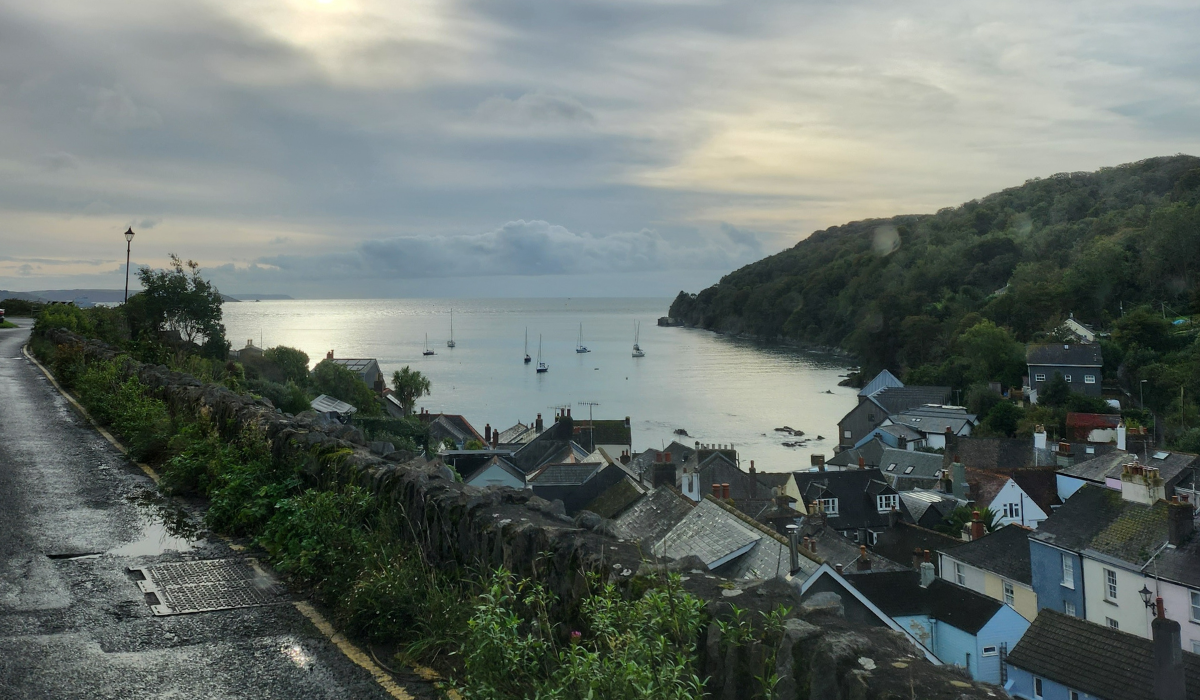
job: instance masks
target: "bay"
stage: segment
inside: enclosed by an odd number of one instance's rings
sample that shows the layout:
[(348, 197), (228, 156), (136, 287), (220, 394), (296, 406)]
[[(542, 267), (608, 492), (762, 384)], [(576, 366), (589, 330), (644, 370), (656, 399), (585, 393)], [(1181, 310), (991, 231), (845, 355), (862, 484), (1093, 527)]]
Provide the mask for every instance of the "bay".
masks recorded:
[[(286, 345), (304, 350), (315, 365), (332, 349), (338, 358), (377, 358), (386, 376), (408, 364), (430, 378), (433, 392), (417, 404), (432, 411), (462, 414), (482, 433), (486, 423), (504, 430), (518, 421), (530, 424), (538, 413), (551, 422), (556, 407), (570, 407), (575, 420), (588, 418), (588, 401), (596, 419), (631, 418), (635, 451), (661, 447), (673, 440), (734, 445), (746, 469), (751, 459), (760, 471), (789, 471), (809, 468), (811, 453), (833, 454), (838, 420), (857, 403), (855, 390), (836, 385), (847, 369), (846, 359), (689, 329), (657, 327), (657, 318), (666, 314), (670, 299), (560, 299), (465, 299), (299, 300), (228, 303), (223, 306), (227, 336), (237, 349), (249, 340), (265, 346)], [(529, 330), (529, 351), (536, 361), (539, 335), (549, 371), (541, 375), (522, 362), (525, 329)], [(812, 441), (802, 448), (782, 446), (797, 439), (773, 429), (786, 426), (803, 431)], [(643, 358), (631, 357), (635, 323), (640, 322)], [(589, 353), (575, 353), (580, 324)], [(455, 349), (446, 347), (453, 308)], [(436, 355), (422, 356), (426, 336)], [(688, 437), (675, 436), (675, 429), (686, 429)]]

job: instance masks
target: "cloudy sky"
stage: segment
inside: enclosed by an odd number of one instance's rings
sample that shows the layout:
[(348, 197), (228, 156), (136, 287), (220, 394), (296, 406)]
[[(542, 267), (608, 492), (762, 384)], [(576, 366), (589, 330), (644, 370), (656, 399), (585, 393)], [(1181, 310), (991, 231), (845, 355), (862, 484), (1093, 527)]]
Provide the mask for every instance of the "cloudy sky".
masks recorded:
[(227, 293), (289, 293), (297, 296), (670, 295), (682, 288), (695, 292), (740, 265), (791, 245), (815, 229), (864, 217), (934, 211), (1037, 177), (1183, 152), (1200, 154), (1200, 3), (1180, 2), (973, 0), (954, 2), (599, 0), (41, 0), (0, 4), (0, 289), (122, 286), (125, 227), (135, 228), (134, 264), (161, 265), (169, 252), (196, 259)]

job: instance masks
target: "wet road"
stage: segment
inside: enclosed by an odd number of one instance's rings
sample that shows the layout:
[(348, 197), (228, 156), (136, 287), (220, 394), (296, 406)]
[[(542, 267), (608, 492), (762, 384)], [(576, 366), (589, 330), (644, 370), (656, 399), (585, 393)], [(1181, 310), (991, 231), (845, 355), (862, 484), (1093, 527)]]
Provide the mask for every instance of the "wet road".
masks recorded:
[(390, 698), (369, 672), (351, 662), (289, 602), (269, 606), (161, 617), (155, 617), (128, 569), (163, 562), (239, 556), (217, 537), (194, 540), (177, 526), (187, 519), (158, 497), (153, 482), (90, 427), (21, 352), (30, 324), (21, 329), (0, 330), (0, 699), (254, 698), (260, 699)]

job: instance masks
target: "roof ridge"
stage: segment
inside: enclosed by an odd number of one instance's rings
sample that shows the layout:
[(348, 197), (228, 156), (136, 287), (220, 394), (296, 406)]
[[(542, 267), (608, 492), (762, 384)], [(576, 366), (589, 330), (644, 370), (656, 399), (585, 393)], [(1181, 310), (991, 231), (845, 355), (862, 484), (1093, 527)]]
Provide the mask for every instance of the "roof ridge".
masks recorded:
[(791, 546), (788, 539), (743, 513), (734, 507), (727, 504), (706, 494), (704, 499), (714, 503), (741, 520), (758, 530), (770, 536), (785, 545)]

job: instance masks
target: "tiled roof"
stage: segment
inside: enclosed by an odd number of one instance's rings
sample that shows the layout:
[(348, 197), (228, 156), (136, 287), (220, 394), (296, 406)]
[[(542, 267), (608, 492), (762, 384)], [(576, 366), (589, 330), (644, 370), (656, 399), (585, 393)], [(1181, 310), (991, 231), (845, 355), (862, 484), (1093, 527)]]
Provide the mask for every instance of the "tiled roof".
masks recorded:
[(942, 550), (955, 559), (1011, 580), (1032, 585), (1029, 539), (1030, 529), (1013, 524), (1001, 528), (977, 540), (952, 547), (952, 551)]
[(562, 464), (549, 464), (536, 474), (529, 476), (529, 483), (541, 486), (564, 486), (581, 484), (586, 481), (598, 471), (603, 465), (599, 463), (566, 463)]
[[(1107, 700), (1154, 700), (1153, 683), (1154, 664), (1153, 641), (1048, 609), (1039, 610), (1037, 617), (1008, 656), (1009, 664), (1073, 689)], [(1200, 657), (1185, 651), (1183, 655), (1188, 700), (1200, 700)]]
[(657, 556), (678, 559), (691, 555), (697, 556), (711, 568), (715, 568), (740, 552), (748, 552), (750, 547), (764, 537), (764, 533), (751, 528), (710, 500), (704, 499), (658, 542), (653, 545), (652, 552)]
[(843, 450), (826, 461), (829, 466), (858, 467), (858, 458), (862, 456), (866, 467), (877, 467), (880, 463), (881, 456), (886, 446), (883, 442), (876, 438), (858, 448)]
[(1122, 513), (1093, 538), (1086, 548), (1138, 566), (1144, 565), (1167, 540), (1168, 531), (1167, 520), (1168, 507), (1165, 501), (1159, 501), (1151, 506), (1124, 500)]
[(1049, 365), (1091, 367), (1101, 367), (1103, 363), (1100, 345), (1091, 343), (1081, 344), (1031, 344), (1027, 346), (1026, 359), (1028, 365)]
[(903, 450), (889, 447), (884, 450), (880, 457), (879, 469), (891, 482), (899, 488), (898, 480), (902, 479), (915, 485), (915, 482), (929, 482), (922, 485), (928, 485), (936, 482), (943, 467), (942, 454)]
[(1120, 516), (1125, 507), (1120, 492), (1098, 486), (1084, 485), (1037, 527), (1030, 537), (1067, 550), (1080, 551), (1088, 546), (1093, 538)]
[(1068, 412), (1066, 418), (1066, 425), (1068, 429), (1075, 428), (1108, 429), (1116, 429), (1121, 421), (1121, 416), (1116, 414), (1106, 414), (1084, 413)]
[(847, 572), (842, 575), (868, 599), (890, 617), (918, 615), (926, 615), (974, 635), (996, 615), (1004, 603), (977, 592), (936, 577), (926, 589), (920, 586), (920, 575), (918, 571), (907, 570), (891, 572), (856, 573)]
[(932, 386), (905, 386), (903, 387), (888, 387), (871, 396), (869, 400), (873, 401), (883, 409), (887, 415), (894, 415), (903, 411), (927, 404), (941, 404), (946, 401), (950, 393), (950, 387)]
[(694, 508), (695, 504), (671, 486), (661, 486), (648, 493), (616, 518), (614, 525), (617, 535), (625, 539), (641, 539), (645, 548), (657, 542)]
[(904, 384), (889, 371), (885, 369), (878, 374), (858, 392), (858, 396), (863, 397), (868, 397), (873, 395), (886, 388), (895, 388), (904, 387)]

